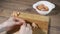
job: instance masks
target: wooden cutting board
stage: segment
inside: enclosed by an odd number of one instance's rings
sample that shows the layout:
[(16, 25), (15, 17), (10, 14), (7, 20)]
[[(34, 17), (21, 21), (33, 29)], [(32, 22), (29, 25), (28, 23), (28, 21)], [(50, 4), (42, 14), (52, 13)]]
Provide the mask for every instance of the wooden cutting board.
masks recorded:
[(20, 15), (18, 17), (28, 21), (32, 23), (35, 23), (40, 27), (38, 28), (33, 29), (33, 34), (47, 34), (48, 32), (48, 30), (49, 18), (48, 16), (44, 16), (35, 14), (24, 13), (20, 12)]
[[(48, 32), (49, 19), (49, 16), (45, 16), (34, 14), (27, 13), (21, 12), (20, 13), (19, 18), (21, 18), (28, 21), (32, 23), (34, 23), (38, 24), (39, 28), (35, 28), (33, 31), (33, 34), (47, 34)], [(8, 14), (4, 14), (6, 15), (0, 15), (3, 16), (8, 16)], [(16, 32), (15, 34), (17, 34)]]

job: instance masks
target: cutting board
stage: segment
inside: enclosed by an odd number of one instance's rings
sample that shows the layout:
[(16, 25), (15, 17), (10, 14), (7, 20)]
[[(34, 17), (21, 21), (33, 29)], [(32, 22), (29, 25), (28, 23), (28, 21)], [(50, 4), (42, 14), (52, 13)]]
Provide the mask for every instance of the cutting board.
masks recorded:
[(34, 28), (33, 30), (33, 34), (47, 34), (48, 32), (48, 28), (49, 20), (49, 16), (44, 16), (35, 14), (25, 13), (20, 12), (20, 15), (18, 17), (28, 21), (31, 23), (36, 23), (37, 24), (39, 28)]
[[(49, 19), (49, 16), (45, 16), (34, 14), (27, 13), (21, 12), (20, 11), (20, 15), (18, 17), (28, 21), (32, 23), (35, 23), (40, 27), (38, 28), (33, 29), (33, 34), (47, 34), (48, 32)], [(3, 15), (3, 12), (1, 16), (7, 16), (8, 18), (8, 14), (4, 13)], [(17, 34), (19, 33), (14, 33)]]

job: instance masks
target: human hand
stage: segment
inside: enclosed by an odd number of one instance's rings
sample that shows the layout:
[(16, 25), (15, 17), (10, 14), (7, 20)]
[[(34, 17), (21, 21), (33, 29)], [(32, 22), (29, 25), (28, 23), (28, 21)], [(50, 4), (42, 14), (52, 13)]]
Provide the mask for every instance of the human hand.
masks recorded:
[(10, 28), (16, 25), (22, 25), (22, 24), (26, 22), (23, 20), (23, 19), (15, 17), (11, 17), (3, 23), (2, 26), (5, 27), (7, 31), (12, 29)]
[(11, 17), (3, 23), (5, 27), (6, 26), (10, 26), (17, 25), (21, 25), (21, 24), (26, 22), (23, 20), (23, 19), (15, 17)]
[(32, 26), (31, 28), (30, 24), (25, 24), (21, 25), (19, 32), (19, 34), (32, 34)]

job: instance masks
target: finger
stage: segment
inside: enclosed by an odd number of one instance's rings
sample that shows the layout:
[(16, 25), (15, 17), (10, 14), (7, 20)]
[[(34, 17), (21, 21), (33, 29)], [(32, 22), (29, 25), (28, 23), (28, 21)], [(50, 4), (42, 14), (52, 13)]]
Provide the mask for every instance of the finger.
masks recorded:
[(14, 20), (16, 24), (22, 24), (26, 22), (23, 20), (23, 19), (15, 17)]
[(23, 19), (16, 17), (13, 19), (17, 22), (25, 22)]
[(26, 30), (26, 34), (32, 34), (32, 28), (30, 24), (27, 24)]
[(20, 28), (26, 28), (26, 23), (23, 23)]
[(27, 28), (32, 29), (32, 26), (29, 24), (27, 24)]
[(24, 25), (21, 25), (19, 32), (19, 34), (25, 34), (26, 32), (26, 24), (22, 24)]

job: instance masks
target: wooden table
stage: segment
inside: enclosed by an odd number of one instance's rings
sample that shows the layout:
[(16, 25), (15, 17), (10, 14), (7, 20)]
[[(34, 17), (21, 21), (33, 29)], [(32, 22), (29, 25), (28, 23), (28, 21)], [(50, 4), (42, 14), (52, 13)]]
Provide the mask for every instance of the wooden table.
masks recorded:
[[(32, 5), (36, 2), (40, 0), (1, 0), (0, 5), (0, 14), (5, 13), (9, 13), (9, 16), (12, 12), (13, 11), (20, 11), (24, 12), (37, 14), (37, 13), (32, 7)], [(49, 33), (52, 34), (57, 34), (58, 33), (59, 34), (60, 32), (60, 11), (59, 13), (60, 10), (57, 9), (52, 11), (53, 13), (54, 11), (54, 16), (53, 14), (49, 16), (51, 16), (50, 31)], [(1, 21), (0, 22), (3, 22), (8, 19), (8, 18), (1, 16), (0, 19)], [(56, 14), (55, 13), (56, 10)]]

